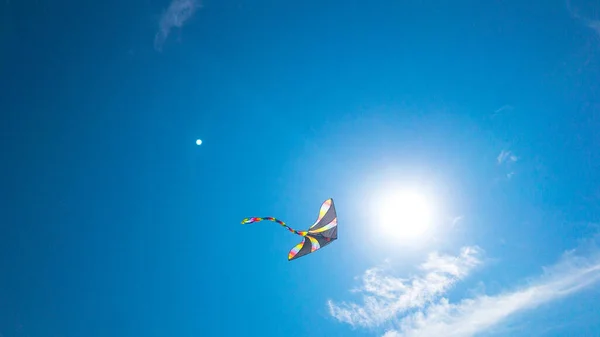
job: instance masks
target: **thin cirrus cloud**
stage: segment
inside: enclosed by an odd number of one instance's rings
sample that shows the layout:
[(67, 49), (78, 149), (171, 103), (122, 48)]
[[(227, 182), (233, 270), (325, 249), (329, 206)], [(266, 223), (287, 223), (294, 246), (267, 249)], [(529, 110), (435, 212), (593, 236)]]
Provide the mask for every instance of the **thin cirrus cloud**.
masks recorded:
[(514, 107), (510, 105), (505, 105), (501, 107), (497, 109), (496, 109), (492, 115), (492, 117), (495, 117), (500, 115), (506, 112), (508, 112), (514, 110)]
[(389, 275), (382, 268), (373, 268), (366, 271), (362, 278), (363, 286), (355, 291), (364, 293), (364, 304), (344, 303), (337, 304), (330, 300), (328, 304), (331, 315), (340, 321), (354, 326), (371, 327), (379, 326), (410, 310), (422, 308), (446, 292), (458, 281), (466, 277), (471, 271), (481, 263), (481, 250), (477, 247), (463, 247), (458, 256), (442, 255), (435, 253), (431, 253), (425, 262), (418, 267), (422, 275), (416, 275), (408, 279), (402, 279)]
[[(507, 166), (512, 164), (518, 161), (519, 158), (510, 151), (506, 150), (502, 150), (498, 156), (497, 157), (497, 161), (498, 165), (505, 165)], [(506, 173), (506, 179), (510, 179), (514, 176), (515, 172), (514, 171), (510, 171)]]
[[(360, 291), (367, 293), (363, 304), (335, 304), (329, 300), (330, 314), (338, 320), (356, 326), (375, 327), (387, 324), (394, 327), (384, 333), (382, 337), (472, 337), (502, 323), (507, 318), (580, 291), (600, 281), (600, 251), (598, 247), (599, 240), (597, 236), (577, 249), (566, 252), (557, 263), (549, 267), (534, 281), (523, 287), (511, 290), (495, 295), (479, 295), (452, 303), (444, 296), (453, 284), (467, 276), (471, 270), (482, 262), (479, 258), (482, 250), (467, 247), (456, 257), (433, 255), (421, 266), (426, 276), (413, 277), (411, 281), (396, 278), (386, 274), (367, 271), (363, 277), (364, 284)], [(428, 279), (434, 280), (433, 284), (422, 284)]]
[(594, 21), (588, 21), (588, 27), (590, 27), (592, 29), (600, 36), (600, 20), (596, 20)]
[(159, 29), (155, 36), (154, 44), (155, 50), (161, 51), (164, 44), (173, 28), (180, 28), (193, 16), (196, 11), (202, 7), (202, 4), (197, 0), (172, 0), (168, 8), (161, 17), (159, 23)]
[(498, 164), (509, 163), (516, 162), (518, 159), (518, 157), (514, 155), (511, 151), (506, 150), (502, 150), (498, 156), (497, 155), (497, 160)]
[(572, 0), (567, 0), (566, 2), (567, 8), (569, 12), (575, 19), (579, 20), (589, 28), (594, 31), (600, 36), (600, 20), (596, 19), (592, 19), (583, 14), (580, 13), (580, 9), (573, 5), (571, 1)]
[(453, 227), (459, 224), (464, 218), (464, 216), (460, 215), (462, 216), (457, 216), (452, 219), (452, 223), (451, 223)]

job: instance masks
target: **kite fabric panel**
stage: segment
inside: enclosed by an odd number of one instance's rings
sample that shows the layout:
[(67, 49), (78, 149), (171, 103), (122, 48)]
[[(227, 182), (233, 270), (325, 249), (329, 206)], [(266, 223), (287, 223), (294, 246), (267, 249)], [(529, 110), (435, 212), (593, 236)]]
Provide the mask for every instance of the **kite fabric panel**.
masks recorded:
[(242, 221), (242, 225), (260, 221), (272, 221), (278, 223), (293, 233), (303, 237), (302, 241), (290, 250), (288, 257), (289, 261), (302, 257), (328, 245), (337, 239), (337, 216), (333, 200), (331, 198), (322, 203), (316, 222), (306, 231), (298, 231), (290, 227), (281, 220), (271, 217), (257, 218), (259, 217), (247, 218)]

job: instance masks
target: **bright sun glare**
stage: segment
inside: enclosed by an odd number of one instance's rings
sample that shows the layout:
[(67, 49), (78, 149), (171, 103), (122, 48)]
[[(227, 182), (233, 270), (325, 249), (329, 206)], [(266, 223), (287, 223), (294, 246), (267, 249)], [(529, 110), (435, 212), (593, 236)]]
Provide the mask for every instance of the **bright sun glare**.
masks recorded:
[(398, 241), (398, 240), (411, 242), (416, 241), (424, 236), (429, 230), (432, 225), (433, 219), (433, 210), (430, 200), (422, 194), (414, 191), (397, 191), (384, 196), (378, 203), (377, 212), (379, 215), (379, 222), (384, 235), (391, 240)]

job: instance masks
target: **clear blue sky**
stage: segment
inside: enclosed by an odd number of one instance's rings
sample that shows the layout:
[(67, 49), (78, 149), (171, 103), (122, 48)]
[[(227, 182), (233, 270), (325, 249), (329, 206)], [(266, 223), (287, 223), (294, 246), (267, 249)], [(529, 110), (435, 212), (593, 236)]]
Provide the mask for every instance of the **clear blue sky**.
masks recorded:
[[(487, 1), (269, 1), (207, 0), (177, 27), (177, 0), (168, 12), (169, 0), (94, 1), (1, 0), (0, 9), (0, 126), (2, 157), (0, 199), (0, 337), (386, 336), (425, 337), (440, 336), (600, 336), (600, 252), (597, 247), (600, 207), (600, 7), (593, 0)], [(382, 227), (372, 200), (393, 190), (392, 186), (408, 186), (430, 197), (436, 216), (427, 234), (414, 242), (389, 239), (395, 230)], [(311, 225), (323, 200), (334, 197), (339, 218), (339, 239), (322, 250), (288, 263), (286, 254), (300, 239), (272, 223), (239, 225), (246, 216), (276, 216), (299, 230)], [(410, 228), (398, 218), (397, 228)]]

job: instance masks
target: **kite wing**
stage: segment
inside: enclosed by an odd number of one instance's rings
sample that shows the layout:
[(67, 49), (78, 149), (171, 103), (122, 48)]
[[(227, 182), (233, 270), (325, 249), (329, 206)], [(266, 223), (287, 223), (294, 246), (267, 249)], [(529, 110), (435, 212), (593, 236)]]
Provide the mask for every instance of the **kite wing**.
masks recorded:
[(303, 241), (297, 245), (289, 252), (288, 257), (289, 261), (293, 260), (311, 253), (329, 244), (337, 239), (337, 216), (334, 204), (332, 199), (327, 199), (322, 205), (317, 220), (309, 229), (304, 236)]

